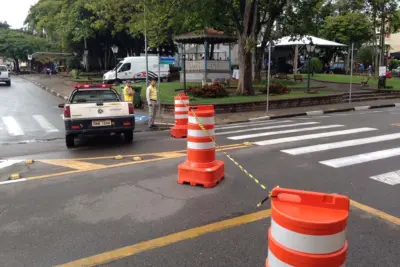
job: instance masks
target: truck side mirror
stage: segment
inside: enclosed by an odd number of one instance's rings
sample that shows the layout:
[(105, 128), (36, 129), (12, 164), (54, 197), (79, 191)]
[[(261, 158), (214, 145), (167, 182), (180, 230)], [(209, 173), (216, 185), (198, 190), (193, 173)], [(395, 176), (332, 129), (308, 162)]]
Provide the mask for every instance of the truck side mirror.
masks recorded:
[(65, 106), (65, 104), (63, 103), (61, 104), (59, 104), (58, 107), (63, 109)]

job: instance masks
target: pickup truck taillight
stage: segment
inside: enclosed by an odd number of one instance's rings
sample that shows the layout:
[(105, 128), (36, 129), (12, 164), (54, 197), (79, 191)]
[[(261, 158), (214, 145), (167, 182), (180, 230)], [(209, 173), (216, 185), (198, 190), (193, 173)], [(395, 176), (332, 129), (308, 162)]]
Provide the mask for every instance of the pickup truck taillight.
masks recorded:
[(134, 114), (134, 107), (132, 103), (129, 103), (129, 114)]
[(71, 115), (70, 108), (69, 106), (65, 106), (64, 109), (64, 118), (70, 118)]

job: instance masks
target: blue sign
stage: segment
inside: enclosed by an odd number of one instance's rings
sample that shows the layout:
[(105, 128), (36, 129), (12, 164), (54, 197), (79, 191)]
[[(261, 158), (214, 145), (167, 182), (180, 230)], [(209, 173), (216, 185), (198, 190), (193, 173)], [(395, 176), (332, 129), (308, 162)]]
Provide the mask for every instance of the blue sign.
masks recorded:
[(144, 122), (149, 120), (149, 117), (144, 115), (135, 115), (135, 122)]
[(163, 64), (170, 65), (175, 63), (175, 58), (173, 57), (160, 57), (160, 64)]

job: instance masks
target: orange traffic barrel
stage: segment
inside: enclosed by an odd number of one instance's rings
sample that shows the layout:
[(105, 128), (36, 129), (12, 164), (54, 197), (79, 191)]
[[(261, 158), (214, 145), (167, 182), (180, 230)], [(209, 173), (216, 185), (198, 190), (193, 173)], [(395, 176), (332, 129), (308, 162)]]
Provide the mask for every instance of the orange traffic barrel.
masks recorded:
[(346, 230), (349, 213), (350, 202), (348, 197), (335, 194), (328, 194), (313, 192), (280, 188), (279, 187), (272, 190), (271, 207), (272, 212), (271, 221), (271, 226), (268, 232), (268, 257), (266, 260), (266, 267), (287, 267), (291, 266), (302, 267), (340, 267), (345, 266), (348, 246), (346, 238)]
[(224, 161), (216, 160), (215, 131), (214, 106), (210, 105), (191, 107), (188, 113), (187, 158), (187, 160), (178, 166), (178, 183), (182, 184), (186, 183), (194, 186), (201, 185), (208, 188), (211, 187), (215, 187), (224, 177)]
[(175, 96), (174, 101), (175, 124), (171, 129), (170, 135), (175, 138), (185, 138), (187, 135), (188, 114), (189, 108), (189, 96), (183, 93), (182, 93), (177, 96)]

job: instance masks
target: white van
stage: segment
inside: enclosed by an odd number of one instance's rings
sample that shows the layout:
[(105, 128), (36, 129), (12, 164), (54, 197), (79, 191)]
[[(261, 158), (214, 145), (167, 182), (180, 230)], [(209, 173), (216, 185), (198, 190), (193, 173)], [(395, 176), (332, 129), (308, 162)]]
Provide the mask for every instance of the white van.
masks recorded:
[[(120, 82), (130, 80), (146, 80), (146, 60), (144, 56), (138, 57), (127, 57), (120, 61), (114, 69), (109, 71), (103, 75), (103, 83), (112, 83), (116, 81), (116, 74), (115, 70), (117, 69), (117, 81)], [(148, 56), (148, 78), (158, 78), (159, 60), (157, 56)], [(170, 69), (169, 65), (160, 64), (160, 79), (164, 82), (168, 81), (170, 73)]]

